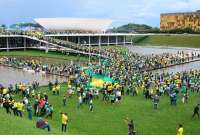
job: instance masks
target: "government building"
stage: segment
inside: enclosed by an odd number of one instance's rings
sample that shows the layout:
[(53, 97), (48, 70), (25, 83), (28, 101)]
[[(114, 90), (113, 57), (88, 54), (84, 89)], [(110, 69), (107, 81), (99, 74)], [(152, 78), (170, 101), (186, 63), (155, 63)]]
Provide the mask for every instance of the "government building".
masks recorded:
[(90, 54), (90, 48), (94, 48), (103, 46), (116, 45), (129, 45), (133, 44), (132, 37), (136, 36), (140, 36), (155, 35), (152, 33), (121, 33), (109, 32), (107, 31), (108, 27), (112, 24), (112, 20), (107, 19), (85, 18), (37, 18), (33, 21), (40, 26), (41, 26), (41, 30), (29, 31), (16, 31), (8, 30), (4, 32), (0, 33), (0, 51), (7, 50), (7, 51), (21, 49), (36, 49), (45, 50), (46, 52), (51, 51), (60, 51), (64, 52), (75, 53)]
[(43, 35), (39, 37), (25, 34), (17, 33), (1, 34), (0, 32), (0, 50), (6, 50), (8, 51), (14, 49), (27, 49), (31, 48), (38, 49), (56, 49), (72, 51), (72, 50), (77, 51), (77, 47), (84, 46), (90, 46), (113, 45), (124, 45), (131, 44), (133, 43), (127, 39), (131, 37), (135, 35), (134, 34), (128, 33), (107, 33), (106, 30), (109, 25), (111, 25), (112, 21), (112, 20), (105, 19), (83, 18), (37, 18), (33, 20), (43, 28), (43, 29), (44, 34)]
[(200, 10), (195, 11), (197, 12), (190, 12), (174, 13), (165, 13), (160, 15), (160, 30), (166, 30), (179, 29), (190, 28), (195, 31), (200, 31)]

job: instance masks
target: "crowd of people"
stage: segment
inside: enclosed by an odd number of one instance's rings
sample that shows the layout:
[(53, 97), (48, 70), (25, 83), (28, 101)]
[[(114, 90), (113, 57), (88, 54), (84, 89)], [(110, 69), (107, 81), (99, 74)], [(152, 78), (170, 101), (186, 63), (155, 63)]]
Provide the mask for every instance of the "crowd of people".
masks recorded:
[[(81, 108), (82, 105), (87, 105), (90, 112), (95, 111), (93, 100), (101, 100), (107, 103), (114, 104), (119, 104), (122, 102), (122, 98), (129, 95), (136, 96), (140, 93), (143, 93), (144, 99), (151, 101), (154, 109), (159, 109), (159, 102), (163, 96), (169, 97), (169, 104), (173, 106), (177, 106), (177, 100), (181, 100), (185, 105), (189, 100), (189, 95), (192, 91), (200, 94), (200, 70), (195, 70), (173, 73), (153, 73), (151, 70), (165, 67), (176, 64), (180, 64), (195, 59), (200, 58), (199, 52), (194, 52), (190, 53), (180, 52), (173, 54), (166, 53), (160, 55), (142, 56), (125, 51), (121, 49), (106, 49), (109, 54), (110, 59), (105, 59), (101, 61), (101, 65), (95, 63), (88, 65), (94, 73), (107, 76), (115, 80), (115, 83), (109, 82), (104, 82), (101, 88), (94, 87), (92, 88), (87, 87), (93, 76), (84, 72), (84, 65), (74, 64), (64, 65), (66, 64), (52, 65), (44, 64), (38, 61), (32, 60), (24, 60), (16, 58), (9, 58), (5, 57), (1, 59), (1, 64), (10, 65), (14, 67), (27, 68), (37, 71), (42, 71), (50, 73), (55, 73), (64, 74), (67, 78), (67, 86), (66, 95), (62, 95), (63, 106), (66, 106), (69, 98), (73, 96), (77, 96), (77, 108)], [(0, 87), (0, 104), (5, 108), (7, 113), (11, 113), (11, 109), (14, 115), (23, 117), (23, 108), (26, 108), (30, 121), (32, 118), (32, 111), (36, 117), (40, 117), (37, 122), (37, 127), (46, 128), (50, 131), (50, 125), (46, 119), (53, 117), (54, 108), (49, 102), (47, 93), (42, 93), (38, 91), (39, 85), (38, 81), (31, 84), (33, 85), (20, 83), (15, 85), (15, 89), (11, 84), (8, 88)], [(58, 81), (56, 79), (55, 83), (49, 82), (48, 87), (54, 96), (60, 96), (60, 91), (61, 87)], [(66, 132), (68, 121), (68, 114), (62, 111), (61, 115), (62, 131)], [(134, 129), (133, 121), (128, 121), (129, 131), (129, 135), (132, 135), (138, 133)], [(12, 95), (21, 93), (22, 97), (22, 101), (15, 101)], [(193, 117), (196, 115), (199, 117), (198, 111), (199, 112), (198, 105), (195, 110)], [(45, 120), (41, 119), (45, 117)]]
[(67, 77), (69, 76), (70, 65), (71, 67), (72, 65), (71, 63), (59, 64), (54, 64), (42, 63), (41, 61), (32, 59), (28, 60), (17, 58), (6, 57), (2, 57), (1, 59), (0, 57), (0, 64), (13, 67), (16, 68), (20, 68), (26, 71), (33, 72), (40, 72), (46, 74), (44, 73), (51, 74), (63, 75)]
[[(178, 52), (173, 54), (167, 53), (156, 55), (152, 54), (151, 56), (141, 55), (120, 49), (105, 49), (100, 51), (104, 52), (101, 54), (109, 57), (109, 59), (102, 59), (101, 64), (101, 71), (109, 75), (111, 75), (111, 77), (116, 77), (115, 75), (119, 72), (125, 76), (126, 76), (125, 72), (128, 73), (132, 72), (131, 73), (147, 71), (163, 68), (175, 65), (181, 64), (195, 60), (199, 60), (200, 58), (200, 52), (198, 51), (186, 52)], [(84, 65), (80, 65), (70, 63), (66, 64), (52, 64), (42, 63), (41, 61), (35, 60), (26, 60), (18, 58), (14, 58), (4, 57), (0, 59), (0, 64), (8, 65), (14, 67), (26, 69), (35, 71), (36, 72), (48, 73), (62, 75), (69, 77), (69, 75), (72, 69), (73, 68), (75, 68), (80, 67)], [(95, 62), (91, 64), (96, 68), (99, 64), (100, 63)], [(92, 50), (95, 52), (99, 52), (97, 48)], [(87, 66), (89, 65), (87, 63), (83, 66)]]
[(100, 56), (105, 58), (106, 57), (109, 55), (109, 52), (108, 52), (103, 49), (90, 47), (90, 48), (84, 45), (78, 45), (75, 43), (68, 41), (57, 39), (53, 38), (50, 38), (46, 40), (49, 41), (52, 43), (54, 43), (60, 46), (66, 47), (76, 50), (86, 53), (90, 54), (89, 53), (91, 54), (89, 55), (99, 56), (100, 54)]

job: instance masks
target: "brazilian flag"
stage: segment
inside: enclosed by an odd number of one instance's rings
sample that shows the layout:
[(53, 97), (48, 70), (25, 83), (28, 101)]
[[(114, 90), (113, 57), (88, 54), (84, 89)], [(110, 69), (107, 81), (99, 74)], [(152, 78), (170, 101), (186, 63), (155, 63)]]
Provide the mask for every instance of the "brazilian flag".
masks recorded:
[(90, 75), (91, 77), (90, 83), (89, 81), (86, 87), (89, 88), (87, 89), (94, 88), (101, 89), (103, 86), (104, 82), (109, 83), (113, 83), (111, 84), (116, 83), (117, 83), (116, 81), (109, 77), (103, 74), (98, 74), (93, 71), (91, 67), (87, 67), (83, 69), (84, 73)]

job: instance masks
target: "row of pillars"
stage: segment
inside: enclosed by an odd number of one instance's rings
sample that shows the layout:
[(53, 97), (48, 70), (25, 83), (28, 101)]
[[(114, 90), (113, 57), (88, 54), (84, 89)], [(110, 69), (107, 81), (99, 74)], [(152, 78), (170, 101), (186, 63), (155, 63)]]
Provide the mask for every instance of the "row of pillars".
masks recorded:
[[(9, 37), (7, 37), (6, 40), (6, 49), (8, 53), (10, 49), (9, 41)], [(26, 50), (27, 46), (27, 42), (26, 38), (23, 38), (23, 44), (24, 52)], [(45, 51), (47, 54), (48, 52), (49, 48), (48, 50), (49, 46), (47, 43)], [(40, 42), (40, 48), (42, 46), (42, 42)]]
[[(88, 45), (91, 45), (91, 36), (88, 36)], [(123, 36), (123, 45), (126, 45), (126, 36)], [(108, 36), (107, 39), (107, 45), (110, 45), (110, 36)], [(78, 44), (81, 45), (81, 38), (82, 37), (78, 36)], [(118, 36), (114, 36), (116, 37), (115, 40), (116, 38), (115, 43), (115, 45), (118, 45), (119, 41), (118, 43)], [(66, 37), (66, 41), (69, 41), (68, 37)], [(100, 35), (99, 38), (101, 37)], [(105, 43), (104, 42), (104, 44), (105, 44)]]
[[(88, 36), (88, 45), (91, 45), (91, 36)], [(127, 44), (126, 43), (126, 36), (123, 36), (123, 45)], [(110, 40), (109, 42), (110, 39), (108, 35), (107, 41), (107, 45), (110, 45)], [(116, 36), (115, 46), (116, 45), (118, 45), (118, 36)], [(81, 44), (80, 41), (80, 35), (78, 38), (78, 44), (80, 45)], [(100, 44), (101, 42), (101, 36), (99, 36)]]
[[(101, 51), (101, 37), (100, 35), (98, 39), (99, 53), (99, 66), (101, 63), (101, 53), (100, 55)], [(88, 40), (89, 48), (89, 65), (91, 62), (91, 38), (89, 35), (89, 42)], [(123, 45), (126, 45), (126, 38), (124, 35), (123, 41)], [(118, 45), (118, 36), (116, 36), (116, 45)], [(78, 44), (80, 45), (80, 37), (78, 37), (78, 42), (79, 40)], [(108, 41), (107, 45), (109, 45), (109, 35), (108, 37)]]
[[(6, 48), (7, 52), (9, 52), (10, 48), (9, 43), (9, 37), (6, 37), (6, 44), (7, 50)], [(25, 51), (26, 49), (26, 38), (23, 38), (23, 45)]]

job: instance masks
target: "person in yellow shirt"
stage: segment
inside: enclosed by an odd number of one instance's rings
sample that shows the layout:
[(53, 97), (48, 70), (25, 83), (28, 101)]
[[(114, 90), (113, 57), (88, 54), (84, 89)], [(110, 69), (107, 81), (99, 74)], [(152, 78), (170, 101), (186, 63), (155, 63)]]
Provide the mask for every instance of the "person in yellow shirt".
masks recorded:
[(61, 113), (62, 117), (61, 115), (62, 119), (61, 117), (62, 127), (62, 132), (66, 132), (66, 130), (68, 122), (68, 118), (67, 113)]
[(17, 112), (18, 116), (22, 117), (22, 113), (24, 105), (23, 102), (19, 102), (18, 104), (17, 102)]
[(107, 87), (107, 91), (109, 95), (110, 93), (111, 95), (112, 91), (113, 88), (111, 84)]
[(55, 86), (57, 95), (59, 95), (60, 91), (60, 85), (59, 84)]
[(183, 135), (183, 128), (182, 123), (181, 125), (180, 123), (177, 131), (177, 135)]
[(13, 113), (16, 117), (18, 115), (17, 112), (17, 105), (18, 103), (14, 101), (13, 100), (13, 104), (12, 111), (13, 109)]
[(2, 94), (5, 95), (8, 93), (8, 89), (5, 88), (1, 91), (3, 91)]
[(56, 91), (56, 87), (54, 86), (52, 90), (53, 91), (53, 95), (55, 95)]

